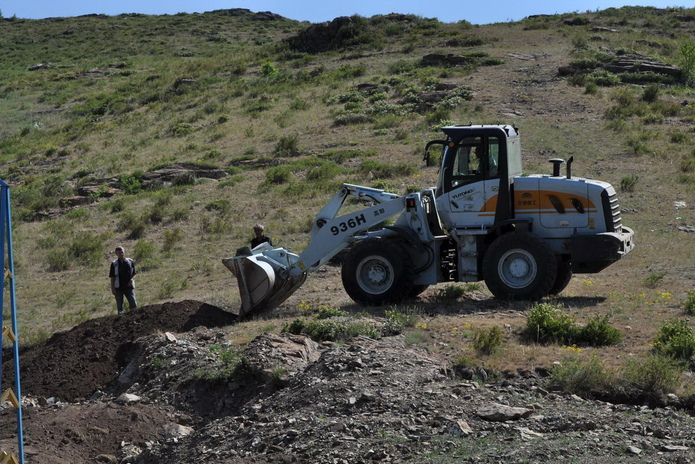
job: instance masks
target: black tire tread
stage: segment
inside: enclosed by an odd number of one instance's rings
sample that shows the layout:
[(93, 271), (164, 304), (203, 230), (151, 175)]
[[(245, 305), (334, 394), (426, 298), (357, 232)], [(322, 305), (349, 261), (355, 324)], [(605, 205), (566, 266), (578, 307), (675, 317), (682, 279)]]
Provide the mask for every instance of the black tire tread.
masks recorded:
[[(414, 271), (412, 261), (409, 255), (396, 240), (373, 238), (363, 241), (354, 246), (345, 258), (342, 268), (341, 275), (344, 288), (350, 297), (356, 302), (362, 305), (369, 306), (396, 304), (412, 296), (413, 289)], [(363, 290), (357, 281), (357, 269), (361, 261), (367, 257), (377, 255), (391, 262), (395, 275), (393, 285), (385, 292), (378, 294), (369, 293)]]
[[(483, 259), (483, 274), (486, 284), (495, 297), (505, 300), (538, 300), (549, 295), (557, 276), (557, 260), (553, 252), (542, 239), (530, 233), (523, 232), (505, 234), (499, 237), (490, 245)], [(519, 289), (509, 287), (502, 281), (497, 272), (498, 261), (506, 251), (519, 248), (526, 250), (532, 254), (535, 259), (538, 270), (536, 278), (526, 287)]]

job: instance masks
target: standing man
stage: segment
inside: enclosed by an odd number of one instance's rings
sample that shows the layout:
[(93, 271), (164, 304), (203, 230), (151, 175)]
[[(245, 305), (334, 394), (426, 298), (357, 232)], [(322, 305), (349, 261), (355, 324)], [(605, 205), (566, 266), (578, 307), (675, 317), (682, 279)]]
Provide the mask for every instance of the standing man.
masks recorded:
[(111, 290), (116, 299), (117, 308), (118, 314), (123, 314), (123, 308), (124, 296), (127, 300), (131, 310), (137, 308), (137, 304), (134, 293), (134, 277), (136, 273), (135, 266), (133, 260), (125, 257), (125, 251), (123, 247), (119, 246), (115, 248), (115, 252), (117, 259), (111, 263), (109, 275), (111, 282)]
[(272, 242), (270, 238), (264, 235), (264, 226), (261, 224), (255, 224), (254, 229), (255, 237), (252, 238), (251, 243), (251, 248), (254, 248), (262, 243), (267, 242), (272, 246)]

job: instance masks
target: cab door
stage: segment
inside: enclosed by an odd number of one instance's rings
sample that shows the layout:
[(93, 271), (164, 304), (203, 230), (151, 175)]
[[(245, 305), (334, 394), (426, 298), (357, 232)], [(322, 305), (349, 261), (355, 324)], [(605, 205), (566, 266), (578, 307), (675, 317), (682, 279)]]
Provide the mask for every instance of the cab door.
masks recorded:
[(445, 228), (485, 228), (490, 226), (494, 223), (497, 199), (499, 188), (498, 166), (499, 152), (499, 139), (495, 137), (476, 136), (462, 139), (458, 144), (450, 145), (446, 148), (442, 167), (445, 171), (440, 175), (441, 182), (438, 188), (437, 206)]

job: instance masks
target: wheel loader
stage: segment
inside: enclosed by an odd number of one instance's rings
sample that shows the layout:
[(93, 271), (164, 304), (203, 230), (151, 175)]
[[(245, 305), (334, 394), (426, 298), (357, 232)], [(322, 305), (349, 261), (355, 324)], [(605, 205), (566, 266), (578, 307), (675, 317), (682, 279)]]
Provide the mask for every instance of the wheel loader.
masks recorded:
[[(278, 306), (301, 286), (309, 274), (349, 246), (342, 264), (342, 283), (348, 295), (360, 305), (383, 305), (397, 303), (422, 293), (428, 286), (443, 282), (473, 282), (483, 280), (496, 298), (536, 300), (560, 293), (569, 283), (573, 273), (596, 273), (620, 259), (634, 248), (634, 232), (623, 224), (615, 190), (609, 183), (571, 176), (572, 157), (567, 161), (565, 175), (560, 172), (565, 160), (552, 158), (552, 174), (523, 175), (519, 129), (510, 125), (469, 125), (443, 127), (445, 138), (426, 144), (424, 161), (428, 164), (439, 162), (437, 186), (403, 196), (364, 186), (344, 184), (315, 217), (310, 232), (311, 242), (300, 255), (264, 243), (253, 249), (239, 249), (236, 256), (222, 260), (237, 278), (241, 301), (240, 315), (270, 310)], [(337, 216), (349, 196), (365, 207)]]

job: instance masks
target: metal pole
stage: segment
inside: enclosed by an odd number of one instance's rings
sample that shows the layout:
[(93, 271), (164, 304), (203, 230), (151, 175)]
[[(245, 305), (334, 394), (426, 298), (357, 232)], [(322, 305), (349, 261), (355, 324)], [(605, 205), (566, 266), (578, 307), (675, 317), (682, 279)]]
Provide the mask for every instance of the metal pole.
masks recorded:
[[(24, 464), (24, 446), (23, 431), (22, 402), (20, 375), (18, 331), (14, 269), (11, 214), (9, 185), (1, 181), (2, 188), (2, 197), (1, 201), (2, 205), (0, 209), (4, 213), (0, 221), (3, 229), (1, 235), (6, 235), (6, 241), (3, 236), (2, 244), (0, 249), (3, 257), (5, 256), (4, 247), (7, 243), (7, 267), (10, 276), (9, 280), (10, 288), (10, 303), (12, 323), (12, 329), (14, 336), (13, 349), (14, 347), (15, 393), (18, 401), (17, 414), (17, 423), (18, 451), (20, 464)], [(0, 304), (4, 303), (0, 298)]]

